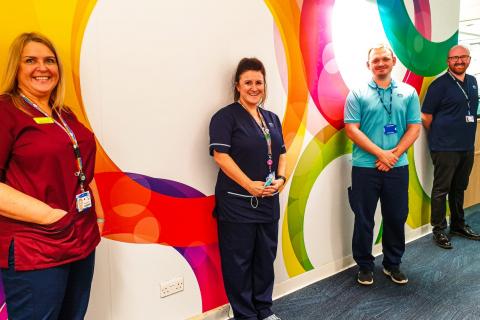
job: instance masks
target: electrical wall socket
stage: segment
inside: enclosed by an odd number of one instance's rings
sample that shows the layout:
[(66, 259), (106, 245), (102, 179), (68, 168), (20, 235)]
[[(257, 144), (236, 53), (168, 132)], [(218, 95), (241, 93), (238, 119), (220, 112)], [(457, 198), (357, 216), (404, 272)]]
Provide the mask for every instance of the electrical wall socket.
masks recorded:
[(184, 281), (183, 277), (178, 277), (167, 281), (163, 282), (160, 283), (160, 298), (164, 298), (173, 294), (184, 290)]

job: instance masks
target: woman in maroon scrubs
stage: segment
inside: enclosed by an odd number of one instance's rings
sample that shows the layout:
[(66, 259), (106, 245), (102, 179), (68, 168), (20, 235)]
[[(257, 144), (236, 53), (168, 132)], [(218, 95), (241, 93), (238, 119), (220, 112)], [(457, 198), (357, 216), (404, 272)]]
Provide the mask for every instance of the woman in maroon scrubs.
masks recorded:
[(92, 194), (88, 184), (93, 180), (96, 147), (93, 133), (80, 123), (72, 112), (64, 105), (65, 81), (62, 65), (53, 44), (44, 36), (34, 33), (25, 33), (16, 38), (10, 48), (6, 70), (1, 86), (0, 105), (0, 266), (5, 289), (8, 313), (11, 319), (83, 319), (88, 303), (94, 266), (94, 250), (100, 240)]

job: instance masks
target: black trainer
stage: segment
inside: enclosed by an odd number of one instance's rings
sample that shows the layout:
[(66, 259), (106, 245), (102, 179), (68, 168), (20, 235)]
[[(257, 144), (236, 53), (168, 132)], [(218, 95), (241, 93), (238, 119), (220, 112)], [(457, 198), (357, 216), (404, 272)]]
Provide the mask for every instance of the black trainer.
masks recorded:
[(281, 320), (281, 318), (274, 314), (270, 315), (269, 317), (262, 319), (265, 320)]
[(360, 269), (357, 275), (357, 282), (363, 285), (372, 285), (373, 283), (373, 272), (369, 270), (366, 270)]
[(433, 239), (436, 244), (440, 247), (446, 249), (451, 249), (453, 248), (452, 243), (451, 243), (449, 238), (444, 231), (434, 231), (433, 234)]
[(402, 272), (400, 270), (398, 267), (394, 268), (387, 269), (385, 266), (383, 269), (384, 274), (390, 278), (393, 282), (399, 284), (403, 284), (401, 285), (408, 283), (408, 279), (406, 275)]

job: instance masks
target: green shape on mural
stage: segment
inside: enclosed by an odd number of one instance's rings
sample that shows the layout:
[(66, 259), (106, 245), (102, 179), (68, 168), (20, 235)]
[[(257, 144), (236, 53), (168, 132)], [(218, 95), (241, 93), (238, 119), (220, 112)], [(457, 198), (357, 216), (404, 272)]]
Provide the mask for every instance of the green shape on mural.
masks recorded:
[(384, 30), (393, 50), (402, 63), (410, 70), (418, 75), (425, 76), (435, 76), (447, 68), (446, 60), (449, 49), (458, 43), (458, 31), (454, 33), (451, 37), (441, 42), (433, 42), (427, 39), (420, 34), (411, 20), (405, 6), (404, 1), (394, 0), (377, 0), (378, 7)]
[(314, 269), (306, 251), (304, 239), (304, 227), (305, 210), (312, 187), (320, 174), (332, 161), (341, 156), (352, 152), (352, 144), (345, 134), (344, 130), (338, 131), (330, 125), (321, 130), (312, 140), (307, 146), (299, 160), (293, 176), (288, 198), (288, 224), (290, 239), (294, 253), (302, 267), (307, 271)]
[(423, 189), (419, 180), (416, 170), (416, 165), (414, 159), (414, 149), (412, 146), (408, 151), (407, 155), (409, 163), (409, 215), (407, 219), (407, 223), (410, 227), (414, 229), (426, 224), (430, 223), (430, 199)]
[[(304, 223), (306, 207), (310, 193), (316, 180), (323, 170), (334, 160), (339, 157), (352, 152), (352, 143), (347, 137), (344, 130), (338, 131), (331, 126), (327, 126), (318, 133), (307, 146), (301, 156), (293, 176), (287, 204), (288, 212), (288, 224), (290, 239), (294, 253), (299, 262), (306, 272), (314, 269), (306, 250), (304, 238)], [(409, 216), (407, 222), (410, 227), (417, 228), (429, 222), (430, 214), (430, 199), (423, 189), (416, 173), (416, 166), (414, 160), (414, 151), (411, 147), (408, 152), (409, 168)], [(383, 231), (383, 220), (382, 225), (375, 240), (375, 245), (381, 242)]]
[(379, 230), (379, 232), (375, 241), (375, 244), (379, 244), (382, 240), (383, 232), (383, 220), (382, 218), (381, 224)]

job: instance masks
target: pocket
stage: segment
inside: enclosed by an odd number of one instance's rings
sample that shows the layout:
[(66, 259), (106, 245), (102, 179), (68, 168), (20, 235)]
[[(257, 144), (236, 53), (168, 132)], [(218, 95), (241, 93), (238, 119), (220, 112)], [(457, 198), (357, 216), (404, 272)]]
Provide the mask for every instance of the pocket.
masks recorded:
[(67, 236), (74, 229), (73, 227), (76, 213), (68, 212), (62, 218), (55, 222), (47, 225), (37, 225), (36, 228), (40, 234), (55, 238), (61, 238)]

